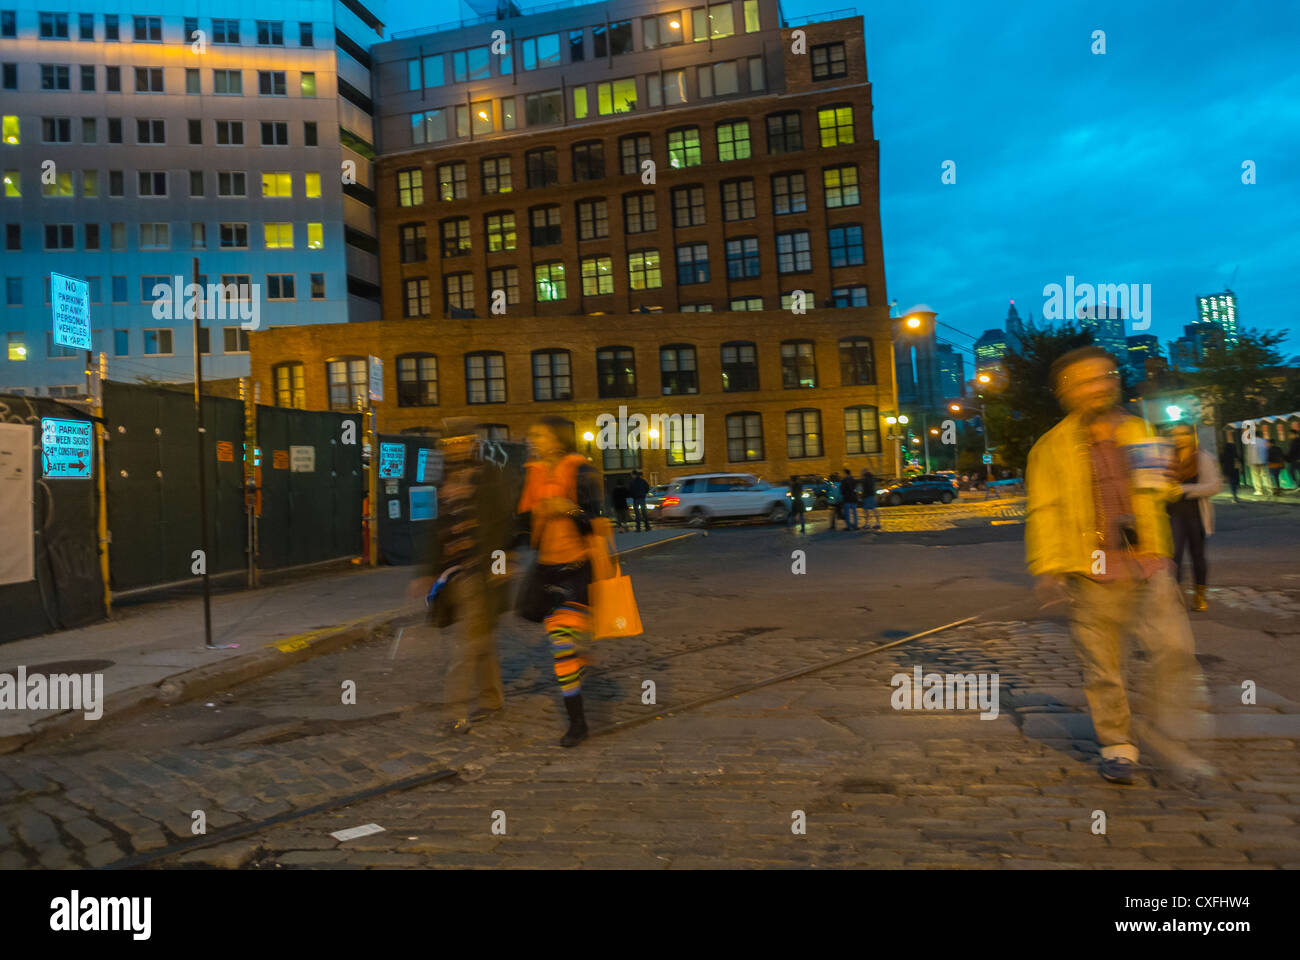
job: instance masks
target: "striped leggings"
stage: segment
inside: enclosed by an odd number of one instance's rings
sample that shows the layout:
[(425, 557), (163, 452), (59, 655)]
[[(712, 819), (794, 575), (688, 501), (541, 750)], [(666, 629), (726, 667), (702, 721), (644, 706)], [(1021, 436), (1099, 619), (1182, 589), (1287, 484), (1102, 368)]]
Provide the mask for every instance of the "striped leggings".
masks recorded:
[(581, 693), (581, 683), (585, 662), (582, 656), (582, 649), (590, 637), (591, 623), (589, 607), (575, 601), (564, 601), (545, 618), (544, 623), (551, 646), (554, 662), (555, 675), (564, 697), (571, 697)]

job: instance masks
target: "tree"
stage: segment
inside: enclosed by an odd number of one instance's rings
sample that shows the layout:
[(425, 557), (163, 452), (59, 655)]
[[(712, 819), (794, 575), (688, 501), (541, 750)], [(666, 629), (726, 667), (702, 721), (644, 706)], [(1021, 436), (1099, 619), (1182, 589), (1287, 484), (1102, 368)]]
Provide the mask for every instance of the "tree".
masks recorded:
[(983, 392), (986, 404), (986, 425), (990, 446), (996, 447), (999, 461), (1010, 468), (1022, 469), (1026, 466), (1029, 452), (1035, 442), (1064, 417), (1051, 386), (1050, 370), (1054, 361), (1069, 351), (1093, 343), (1092, 331), (1079, 328), (1071, 321), (1056, 327), (1035, 327), (1026, 331), (1019, 351), (1008, 350), (1002, 361), (1005, 375)]
[(1287, 372), (1278, 346), (1286, 339), (1286, 334), (1249, 328), (1239, 332), (1236, 344), (1213, 343), (1206, 347), (1196, 370), (1183, 371), (1183, 378), (1201, 399), (1203, 406), (1213, 408), (1215, 421), (1219, 425), (1269, 414), (1269, 401), (1281, 392), (1277, 386)]

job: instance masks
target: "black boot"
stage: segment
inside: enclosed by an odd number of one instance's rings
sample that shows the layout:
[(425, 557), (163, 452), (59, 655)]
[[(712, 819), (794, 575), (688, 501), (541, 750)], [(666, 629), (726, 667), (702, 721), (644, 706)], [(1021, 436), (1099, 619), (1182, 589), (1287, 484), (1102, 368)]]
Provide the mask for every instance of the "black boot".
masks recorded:
[(563, 699), (570, 719), (570, 727), (560, 742), (563, 747), (571, 747), (575, 746), (587, 738), (589, 733), (585, 718), (581, 693)]

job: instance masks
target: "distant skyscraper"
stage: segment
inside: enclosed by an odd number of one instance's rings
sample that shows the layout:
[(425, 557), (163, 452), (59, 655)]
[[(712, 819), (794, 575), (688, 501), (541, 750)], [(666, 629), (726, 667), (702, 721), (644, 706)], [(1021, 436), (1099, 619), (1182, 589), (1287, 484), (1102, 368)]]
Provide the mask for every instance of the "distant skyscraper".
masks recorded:
[(1238, 343), (1238, 321), (1236, 296), (1233, 291), (1225, 288), (1224, 292), (1197, 297), (1198, 315), (1197, 324), (1210, 324), (1220, 327), (1226, 336), (1226, 342), (1233, 347)]
[(977, 376), (982, 373), (1001, 366), (1003, 358), (1008, 349), (1008, 334), (1002, 329), (989, 329), (975, 343), (975, 372)]
[(1172, 366), (1183, 369), (1196, 369), (1197, 363), (1195, 344), (1192, 338), (1185, 336), (1169, 343), (1169, 358)]
[(965, 383), (964, 366), (964, 357), (949, 344), (939, 343), (936, 348), (939, 372), (940, 390), (944, 399), (959, 398), (964, 396)]
[(1008, 348), (1018, 353), (1023, 349), (1025, 325), (1019, 316), (1015, 306), (1014, 300), (1011, 299), (1007, 316), (1005, 320), (1005, 328), (1008, 339)]
[(1160, 356), (1160, 345), (1157, 337), (1149, 334), (1132, 335), (1126, 338), (1127, 348), (1126, 359), (1131, 381), (1136, 382), (1144, 380), (1146, 376), (1146, 359)]
[(1124, 331), (1124, 319), (1122, 307), (1102, 303), (1094, 306), (1085, 306), (1080, 308), (1077, 318), (1083, 328), (1092, 331), (1094, 344), (1108, 351), (1121, 363), (1125, 362), (1127, 355), (1127, 342)]

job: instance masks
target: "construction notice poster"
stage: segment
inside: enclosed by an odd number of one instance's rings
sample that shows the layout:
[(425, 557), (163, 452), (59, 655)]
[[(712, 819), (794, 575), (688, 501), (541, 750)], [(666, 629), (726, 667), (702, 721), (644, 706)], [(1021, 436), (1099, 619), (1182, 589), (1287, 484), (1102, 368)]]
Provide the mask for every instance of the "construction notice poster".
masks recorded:
[(5, 543), (5, 549), (0, 551), (0, 584), (22, 583), (34, 580), (33, 462), (34, 427), (24, 424), (0, 423), (0, 543)]

